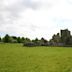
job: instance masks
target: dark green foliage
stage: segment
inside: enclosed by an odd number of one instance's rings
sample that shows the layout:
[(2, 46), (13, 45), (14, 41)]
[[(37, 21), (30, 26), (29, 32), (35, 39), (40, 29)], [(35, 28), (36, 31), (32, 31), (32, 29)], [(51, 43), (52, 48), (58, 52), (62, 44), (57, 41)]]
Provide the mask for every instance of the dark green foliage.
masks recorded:
[(41, 46), (48, 46), (49, 45), (47, 40), (43, 38), (41, 38), (40, 43)]
[(23, 43), (26, 44), (26, 43), (30, 43), (32, 41), (28, 38), (24, 38), (24, 39)]
[(30, 42), (32, 41), (28, 38), (24, 39), (27, 41), (25, 42)]
[(40, 39), (39, 41), (37, 37), (36, 39), (31, 41), (34, 43), (36, 44), (34, 45), (40, 46)]
[(11, 42), (13, 43), (17, 43), (17, 37), (15, 36), (11, 36)]
[(25, 43), (24, 46), (32, 47), (37, 46), (36, 43), (32, 42), (27, 42), (29, 43)]
[(4, 38), (1, 39), (1, 36), (0, 38), (0, 42), (9, 43), (22, 43), (26, 46), (72, 46), (72, 37), (69, 30), (67, 29), (63, 30), (61, 30), (60, 33), (55, 34), (51, 37), (53, 38), (48, 41), (46, 39), (42, 38), (40, 40), (37, 38), (33, 40), (28, 39), (30, 38), (19, 37), (13, 36), (9, 36), (7, 33)]
[(25, 42), (25, 38), (23, 36), (21, 39), (22, 44), (23, 43)]
[(34, 41), (33, 39), (32, 42), (37, 43), (39, 41), (37, 37)]
[(19, 43), (21, 43), (21, 38), (19, 36), (17, 39), (18, 44)]
[(0, 38), (0, 43), (1, 41), (1, 36)]
[(11, 38), (7, 33), (3, 39), (3, 42), (8, 43), (12, 42), (11, 41)]
[(36, 46), (34, 42), (33, 42), (28, 38), (24, 38), (24, 43), (23, 41), (24, 45), (25, 46), (31, 47)]
[(17, 40), (17, 37), (16, 36), (12, 36), (13, 39)]
[(37, 37), (36, 39), (31, 41), (24, 44), (24, 46), (31, 46), (29, 47), (38, 46), (48, 46), (49, 45), (47, 40), (43, 39), (45, 38), (41, 38), (41, 41), (40, 39), (39, 41)]
[(58, 32), (57, 34), (55, 34), (53, 35), (51, 40), (50, 41), (50, 45), (57, 46), (61, 45), (61, 38)]

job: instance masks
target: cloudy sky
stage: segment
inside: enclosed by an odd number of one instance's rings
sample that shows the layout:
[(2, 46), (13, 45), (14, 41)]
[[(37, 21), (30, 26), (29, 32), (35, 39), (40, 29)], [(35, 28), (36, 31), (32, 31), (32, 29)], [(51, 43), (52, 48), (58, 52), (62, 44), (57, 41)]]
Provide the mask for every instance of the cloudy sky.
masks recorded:
[(72, 30), (72, 0), (0, 0), (0, 36), (4, 36), (6, 34), (20, 36), (28, 37), (32, 39), (36, 38), (36, 37), (40, 38), (43, 37), (47, 39), (49, 39), (53, 36), (52, 35), (60, 31), (60, 29), (64, 29), (68, 28), (71, 32)]

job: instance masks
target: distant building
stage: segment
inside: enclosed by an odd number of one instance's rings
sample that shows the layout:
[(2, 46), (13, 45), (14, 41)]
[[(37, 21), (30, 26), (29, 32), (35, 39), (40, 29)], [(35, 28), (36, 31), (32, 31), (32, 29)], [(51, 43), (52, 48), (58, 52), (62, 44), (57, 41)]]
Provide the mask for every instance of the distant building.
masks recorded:
[(70, 40), (71, 34), (69, 30), (67, 29), (63, 30), (61, 30), (61, 37), (62, 43), (67, 44), (68, 44), (69, 40)]
[(70, 31), (67, 29), (63, 30), (61, 30), (61, 37), (70, 37), (71, 35)]

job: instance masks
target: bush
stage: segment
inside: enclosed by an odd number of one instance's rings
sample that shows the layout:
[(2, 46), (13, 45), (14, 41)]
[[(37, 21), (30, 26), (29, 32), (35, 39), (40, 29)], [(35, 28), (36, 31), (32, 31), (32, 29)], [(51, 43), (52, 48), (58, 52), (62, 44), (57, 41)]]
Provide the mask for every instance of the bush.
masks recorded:
[(24, 46), (32, 47), (37, 46), (34, 42), (27, 42), (29, 43), (25, 43)]

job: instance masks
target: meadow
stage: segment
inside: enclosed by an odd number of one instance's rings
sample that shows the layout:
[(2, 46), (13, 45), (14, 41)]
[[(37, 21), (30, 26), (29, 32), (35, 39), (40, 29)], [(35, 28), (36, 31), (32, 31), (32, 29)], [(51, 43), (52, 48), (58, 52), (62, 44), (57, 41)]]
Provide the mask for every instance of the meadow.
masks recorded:
[(0, 72), (72, 72), (72, 49), (71, 47), (67, 48), (69, 47), (23, 47), (23, 45), (21, 44), (0, 44)]

